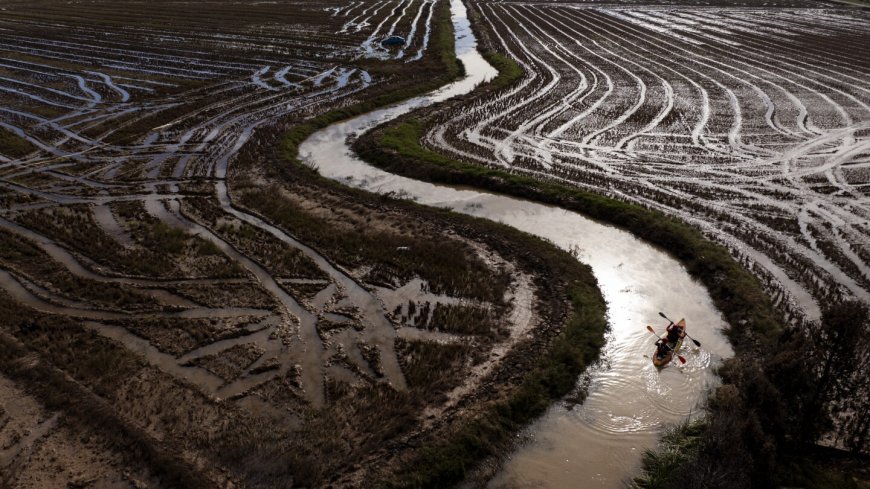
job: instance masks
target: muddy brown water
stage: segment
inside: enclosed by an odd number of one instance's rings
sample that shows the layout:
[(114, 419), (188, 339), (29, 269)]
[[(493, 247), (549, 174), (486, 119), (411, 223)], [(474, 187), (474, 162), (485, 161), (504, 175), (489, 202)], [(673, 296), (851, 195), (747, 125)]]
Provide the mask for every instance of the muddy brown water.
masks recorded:
[[(705, 395), (717, 381), (713, 371), (716, 364), (733, 353), (721, 332), (726, 324), (704, 288), (675, 259), (626, 232), (592, 221), (576, 213), (510, 197), (417, 181), (383, 172), (356, 158), (347, 144), (348, 138), (408, 112), (470, 91), (478, 84), (494, 77), (497, 72), (479, 55), (462, 0), (451, 0), (458, 58), (465, 64), (467, 77), (427, 95), (329, 127), (313, 135), (299, 147), (301, 156), (324, 176), (377, 193), (392, 193), (425, 204), (498, 221), (549, 240), (591, 265), (608, 304), (610, 329), (600, 362), (577, 381), (588, 384), (589, 395), (585, 403), (570, 410), (564, 402), (555, 403), (546, 414), (518, 435), (517, 447), (488, 485), (493, 488), (514, 487), (583, 488), (591, 487), (612, 488), (623, 487), (624, 481), (637, 473), (643, 449), (655, 447), (662, 429), (698, 414)], [(649, 323), (662, 331), (664, 322), (657, 313), (663, 310), (675, 320), (686, 317), (689, 331), (704, 347), (683, 349), (686, 365), (672, 365), (660, 371), (653, 367), (649, 357), (655, 339), (644, 328)]]

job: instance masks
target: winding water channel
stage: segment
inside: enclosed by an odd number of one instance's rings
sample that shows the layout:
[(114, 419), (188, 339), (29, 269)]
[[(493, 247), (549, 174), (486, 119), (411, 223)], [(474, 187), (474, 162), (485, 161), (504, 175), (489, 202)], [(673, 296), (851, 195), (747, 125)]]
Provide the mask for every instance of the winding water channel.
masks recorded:
[[(300, 154), (324, 176), (377, 193), (395, 193), (421, 203), (498, 221), (549, 240), (567, 250), (575, 250), (579, 259), (592, 267), (608, 304), (610, 329), (601, 361), (584, 376), (590, 391), (585, 403), (569, 410), (564, 403), (556, 403), (544, 416), (525, 430), (515, 451), (491, 482), (489, 487), (618, 488), (637, 471), (643, 449), (654, 447), (663, 427), (677, 423), (698, 412), (706, 392), (716, 381), (712, 368), (733, 352), (721, 332), (725, 324), (705, 289), (674, 259), (626, 232), (593, 221), (570, 211), (500, 195), (426, 183), (386, 173), (369, 165), (354, 156), (347, 144), (348, 138), (415, 109), (470, 92), (477, 85), (495, 76), (496, 71), (479, 55), (462, 0), (451, 0), (458, 58), (465, 64), (467, 77), (427, 95), (329, 127), (312, 135), (300, 148)], [(704, 347), (683, 350), (688, 363), (682, 366), (673, 365), (658, 372), (648, 357), (653, 348), (653, 339), (645, 329), (646, 323), (664, 329), (657, 311), (664, 311), (674, 319), (686, 317), (689, 331)]]

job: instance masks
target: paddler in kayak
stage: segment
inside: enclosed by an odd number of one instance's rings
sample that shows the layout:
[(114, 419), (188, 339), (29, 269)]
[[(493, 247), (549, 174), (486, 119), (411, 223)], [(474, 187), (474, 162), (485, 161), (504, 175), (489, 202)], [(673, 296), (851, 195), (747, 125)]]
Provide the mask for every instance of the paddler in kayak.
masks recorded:
[(676, 356), (680, 363), (685, 364), (686, 360), (679, 353), (683, 343), (684, 339), (688, 337), (697, 347), (701, 347), (701, 343), (687, 334), (685, 318), (675, 323), (667, 317), (664, 313), (660, 312), (659, 315), (670, 322), (667, 328), (666, 334), (660, 337), (653, 327), (647, 324), (646, 330), (657, 337), (655, 354), (652, 359), (655, 366), (661, 368), (668, 364)]
[[(663, 367), (671, 362), (675, 356), (679, 359), (681, 363), (685, 363), (685, 359), (678, 354), (683, 342), (683, 340), (686, 335), (686, 321), (682, 319), (676, 323), (671, 322), (667, 327), (667, 332), (658, 339), (656, 343), (657, 348), (653, 358), (653, 364), (657, 367)], [(649, 331), (655, 333), (651, 326), (647, 326)]]

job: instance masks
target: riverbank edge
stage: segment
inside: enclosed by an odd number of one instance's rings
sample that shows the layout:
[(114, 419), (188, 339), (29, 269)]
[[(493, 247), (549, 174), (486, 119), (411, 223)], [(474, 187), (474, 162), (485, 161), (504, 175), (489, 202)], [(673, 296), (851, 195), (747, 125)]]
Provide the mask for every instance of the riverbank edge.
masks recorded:
[[(567, 290), (565, 302), (570, 304), (570, 313), (558, 336), (537, 362), (538, 366), (528, 374), (518, 389), (509, 399), (492, 404), (438, 446), (429, 447), (398, 473), (397, 479), (375, 483), (381, 487), (442, 487), (459, 483), (478, 461), (509, 450), (513, 435), (524, 426), (541, 415), (554, 401), (563, 397), (575, 388), (576, 378), (597, 359), (604, 342), (604, 334), (607, 328), (606, 305), (591, 269), (551, 243), (505, 225), (399, 199), (377, 196), (395, 205), (442, 218), (458, 225), (471, 226), (483, 232), (502, 237), (540, 259), (553, 264), (553, 269), (560, 271)], [(460, 78), (464, 73), (461, 63), (455, 56), (452, 21), (448, 7), (439, 13), (439, 24), (448, 28), (439, 29), (433, 47), (445, 68), (445, 75), (428, 83), (392, 92), (378, 98), (326, 113), (290, 128), (282, 137), (280, 147), (283, 158), (294, 171), (303, 173), (309, 181), (358, 196), (373, 197), (372, 193), (349, 187), (320, 175), (299, 159), (299, 145), (317, 131), (344, 120), (427, 93)], [(497, 67), (513, 63), (506, 58), (490, 53), (485, 57)]]
[[(758, 279), (735, 260), (726, 248), (709, 240), (695, 227), (655, 210), (605, 197), (557, 183), (542, 181), (460, 161), (427, 149), (420, 144), (427, 125), (414, 115), (420, 112), (430, 114), (438, 108), (455, 101), (448, 101), (388, 122), (362, 135), (354, 142), (353, 149), (365, 161), (388, 172), (433, 183), (474, 187), (572, 210), (603, 223), (616, 226), (667, 252), (681, 262), (693, 276), (703, 284), (730, 327), (726, 333), (738, 356), (751, 356), (775, 342), (785, 327)], [(668, 476), (672, 467), (689, 459), (707, 425), (703, 420), (676, 428), (664, 435), (660, 452), (650, 451), (645, 452), (643, 474), (632, 482), (641, 487), (655, 487), (656, 475)], [(515, 61), (495, 51), (487, 50), (481, 53), (500, 72), (497, 77), (465, 97), (473, 97), (510, 87), (525, 74)], [(693, 450), (672, 450), (674, 446)], [(394, 487), (419, 487), (405, 484)]]
[(354, 142), (353, 149), (367, 162), (385, 171), (414, 179), (449, 185), (468, 186), (571, 210), (598, 221), (622, 229), (667, 252), (685, 266), (690, 274), (706, 287), (718, 310), (723, 314), (730, 328), (725, 332), (737, 351), (750, 351), (777, 337), (784, 327), (768, 296), (758, 279), (735, 260), (726, 248), (706, 238), (698, 228), (658, 211), (561, 184), (508, 173), (504, 171), (460, 161), (425, 148), (419, 143), (426, 130), (425, 122), (412, 116), (407, 116), (370, 130)]

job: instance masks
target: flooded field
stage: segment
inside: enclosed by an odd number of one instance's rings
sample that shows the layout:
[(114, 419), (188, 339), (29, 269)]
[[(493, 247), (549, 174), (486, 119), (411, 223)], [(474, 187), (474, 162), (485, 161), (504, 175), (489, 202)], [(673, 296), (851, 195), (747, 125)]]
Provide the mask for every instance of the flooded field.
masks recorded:
[(870, 14), (867, 10), (814, 2), (706, 2), (654, 5), (647, 2), (532, 2), (490, 1), (476, 3), (474, 8), (485, 27), (489, 47), (518, 61), (526, 76), (508, 89), (467, 101), (437, 115), (424, 140), (429, 147), (464, 160), (577, 187), (663, 211), (695, 225), (726, 246), (766, 282), (784, 308), (809, 319), (818, 319), (819, 305), (842, 297), (870, 301), (870, 227), (868, 155), (870, 148), (870, 70), (867, 39), (870, 34)]
[[(476, 31), (487, 39), (486, 46), (517, 60), (525, 75), (503, 90), (487, 90), (436, 106), (365, 136), (353, 147), (385, 169), (442, 181), (487, 181), (512, 194), (515, 181), (483, 171), (463, 180), (457, 163), (443, 162), (443, 154), (513, 174), (563, 183), (667, 212), (701, 228), (709, 236), (726, 245), (744, 265), (762, 279), (781, 310), (796, 322), (819, 319), (820, 307), (845, 299), (868, 300), (866, 178), (865, 172), (867, 109), (865, 55), (841, 55), (843, 45), (867, 44), (866, 11), (804, 2), (662, 6), (635, 2), (481, 2), (469, 9), (487, 28)], [(517, 449), (488, 487), (620, 487), (638, 470), (640, 452), (653, 446), (661, 427), (691, 419), (716, 381), (709, 371), (732, 350), (714, 331), (704, 343), (702, 367), (672, 377), (670, 370), (657, 375), (643, 358), (645, 332), (631, 329), (656, 316), (654, 303), (666, 303), (676, 280), (645, 278), (645, 270), (657, 268), (649, 257), (634, 266), (623, 281), (609, 280), (633, 260), (604, 260), (595, 253), (595, 235), (608, 235), (597, 227), (572, 242), (577, 221), (554, 217), (530, 203), (412, 181), (384, 173), (346, 156), (348, 151), (328, 141), (356, 134), (406, 112), (400, 108), (341, 125), (311, 141), (307, 149), (313, 165), (333, 178), (383, 193), (403, 189), (403, 195), (421, 202), (494, 219), (549, 239), (593, 265), (611, 309), (611, 333), (602, 364), (582, 378), (578, 387), (589, 389), (589, 398), (579, 407), (569, 398), (526, 431)], [(414, 146), (409, 139), (422, 119), (428, 153)], [(615, 257), (629, 257), (635, 250), (619, 250), (620, 238), (599, 245)], [(793, 57), (773, 47), (779, 44), (818, 55)], [(693, 309), (688, 317), (703, 318), (704, 327), (717, 324), (709, 314)], [(410, 105), (417, 106), (443, 101), (438, 94)], [(641, 304), (632, 304), (624, 294), (639, 290)], [(471, 70), (480, 80), (489, 76), (487, 70)], [(682, 300), (672, 307), (692, 309)]]
[[(754, 5), (649, 5), (638, 3), (393, 0), (238, 2), (113, 1), (73, 2), (0, 2), (0, 340), (0, 486), (199, 487), (368, 487), (403, 474), (423, 453), (462, 432), (472, 420), (520, 390), (566, 330), (579, 304), (571, 295), (579, 283), (591, 290), (598, 312), (606, 300), (609, 328), (599, 361), (579, 378), (573, 393), (516, 436), (516, 451), (476, 468), (471, 483), (491, 487), (621, 487), (666, 426), (693, 417), (716, 380), (715, 367), (734, 353), (721, 332), (728, 326), (707, 292), (673, 257), (628, 233), (558, 208), (465, 188), (434, 185), (379, 171), (354, 156), (349, 144), (365, 131), (419, 108), (432, 107), (424, 145), (460, 159), (568, 184), (665, 211), (697, 226), (728, 247), (767, 284), (779, 303), (797, 319), (818, 317), (819, 304), (843, 296), (869, 300), (867, 167), (870, 163), (870, 86), (865, 45), (870, 17), (862, 11), (797, 0)], [(683, 349), (685, 361), (657, 371), (648, 358), (654, 339), (644, 326), (664, 330), (659, 311), (688, 320), (689, 331), (703, 346)], [(477, 50), (478, 36), (488, 47), (516, 60), (526, 74), (502, 91), (472, 92), (498, 74)], [(453, 79), (457, 80), (422, 96), (359, 116), (349, 116)], [(462, 71), (449, 56), (454, 43)]]
[[(433, 47), (437, 39), (452, 41), (449, 3), (442, 0), (384, 0), (347, 2), (4, 2), (0, 15), (0, 304), (6, 323), (0, 330), (0, 441), (0, 485), (45, 484), (83, 474), (85, 484), (147, 484), (184, 487), (307, 487), (334, 484), (354, 486), (371, 477), (389, 477), (414, 450), (396, 448), (456, 429), (478, 404), (505, 394), (490, 379), (499, 374), (508, 385), (523, 375), (517, 366), (534, 359), (568, 315), (567, 299), (557, 296), (558, 282), (498, 236), (485, 236), (440, 215), (331, 187), (300, 169), (288, 175), (280, 138), (294, 123), (436, 80), (446, 69)], [(40, 464), (60, 443), (64, 448), (49, 474)], [(405, 38), (402, 48), (387, 48), (380, 40), (397, 34)]]

